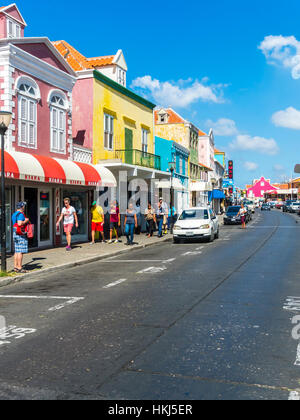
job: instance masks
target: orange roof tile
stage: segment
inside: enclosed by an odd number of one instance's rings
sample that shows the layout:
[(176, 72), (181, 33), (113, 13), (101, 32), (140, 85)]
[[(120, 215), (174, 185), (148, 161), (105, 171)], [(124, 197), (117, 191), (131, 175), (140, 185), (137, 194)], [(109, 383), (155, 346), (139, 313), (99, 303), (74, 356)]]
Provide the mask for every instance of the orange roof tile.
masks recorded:
[(225, 152), (219, 151), (219, 150), (215, 148), (214, 151), (215, 153), (224, 154), (225, 154)]
[(199, 136), (207, 136), (207, 134), (200, 130), (199, 131)]
[(199, 166), (201, 166), (209, 170), (209, 171), (213, 171), (214, 170), (209, 167), (199, 162)]
[[(165, 110), (168, 114), (169, 116), (168, 120), (168, 124), (183, 123), (187, 122), (178, 114), (170, 108), (166, 108)], [(155, 113), (155, 123), (159, 122), (158, 121), (158, 114), (160, 110), (156, 110)]]
[(112, 64), (115, 57), (114, 55), (108, 56), (104, 56), (89, 58), (87, 58), (80, 53), (73, 47), (65, 41), (56, 41), (52, 43), (54, 46), (67, 62), (73, 69), (74, 71), (78, 71), (91, 69), (99, 67), (103, 67)]

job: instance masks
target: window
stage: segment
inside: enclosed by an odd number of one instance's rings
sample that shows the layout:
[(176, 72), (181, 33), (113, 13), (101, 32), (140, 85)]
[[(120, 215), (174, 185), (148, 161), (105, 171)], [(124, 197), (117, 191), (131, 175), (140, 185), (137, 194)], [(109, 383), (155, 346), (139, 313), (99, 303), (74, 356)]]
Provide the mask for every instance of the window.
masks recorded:
[(123, 86), (125, 86), (126, 83), (125, 78), (125, 71), (119, 68), (118, 71), (118, 83), (122, 85)]
[(15, 22), (9, 19), (7, 21), (7, 37), (10, 38), (20, 38), (21, 36), (21, 26)]
[(36, 133), (37, 129), (37, 110), (38, 88), (34, 81), (29, 79), (23, 79), (21, 78), (17, 84), (18, 98), (18, 116), (19, 130), (18, 137), (19, 145), (23, 147), (33, 148), (37, 148), (37, 137)]
[(113, 150), (114, 125), (114, 117), (108, 114), (104, 114), (104, 148), (108, 150)]
[(265, 183), (263, 182), (261, 182), (261, 186), (264, 187)]
[(142, 151), (145, 153), (149, 152), (148, 151), (148, 136), (149, 132), (147, 130), (143, 129), (142, 130)]
[(55, 91), (50, 94), (49, 102), (50, 110), (50, 148), (51, 152), (58, 153), (66, 153), (66, 117), (67, 101), (65, 95), (61, 92), (57, 92)]
[(182, 174), (183, 174), (183, 159), (179, 157), (180, 162), (179, 167), (179, 173)]

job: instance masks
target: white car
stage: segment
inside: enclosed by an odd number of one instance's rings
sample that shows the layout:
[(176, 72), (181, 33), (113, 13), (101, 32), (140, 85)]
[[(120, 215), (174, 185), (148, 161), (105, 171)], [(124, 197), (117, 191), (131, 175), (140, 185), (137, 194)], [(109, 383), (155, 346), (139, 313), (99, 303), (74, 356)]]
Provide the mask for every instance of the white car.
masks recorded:
[(291, 213), (295, 213), (300, 211), (300, 202), (293, 202), (290, 206), (290, 211)]
[(211, 242), (219, 237), (219, 222), (215, 214), (212, 209), (205, 207), (195, 207), (183, 211), (180, 215), (174, 227), (173, 232), (173, 237), (174, 243), (178, 243), (182, 239), (188, 240), (189, 239), (202, 239), (206, 238)]

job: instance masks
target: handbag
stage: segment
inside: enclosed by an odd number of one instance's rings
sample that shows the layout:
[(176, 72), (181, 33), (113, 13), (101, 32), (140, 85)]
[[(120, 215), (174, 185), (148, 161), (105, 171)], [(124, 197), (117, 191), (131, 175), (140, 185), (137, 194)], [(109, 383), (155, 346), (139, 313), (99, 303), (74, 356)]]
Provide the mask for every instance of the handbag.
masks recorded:
[[(29, 222), (25, 225), (19, 226), (18, 223), (14, 224), (15, 231), (17, 235), (23, 236), (28, 235), (26, 236), (30, 239), (34, 237), (34, 225), (33, 225)], [(18, 213), (25, 214), (21, 212), (20, 212)], [(24, 214), (25, 218), (27, 217)]]

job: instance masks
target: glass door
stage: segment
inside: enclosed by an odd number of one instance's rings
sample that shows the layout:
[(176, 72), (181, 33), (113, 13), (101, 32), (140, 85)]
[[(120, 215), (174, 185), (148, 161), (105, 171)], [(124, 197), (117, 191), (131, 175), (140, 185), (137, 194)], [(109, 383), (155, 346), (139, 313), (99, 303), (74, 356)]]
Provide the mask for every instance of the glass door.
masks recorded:
[(45, 246), (52, 245), (53, 239), (52, 241), (53, 236), (52, 221), (52, 209), (51, 190), (43, 189), (39, 189), (39, 206), (38, 204), (39, 212), (39, 221), (38, 226), (39, 246)]

